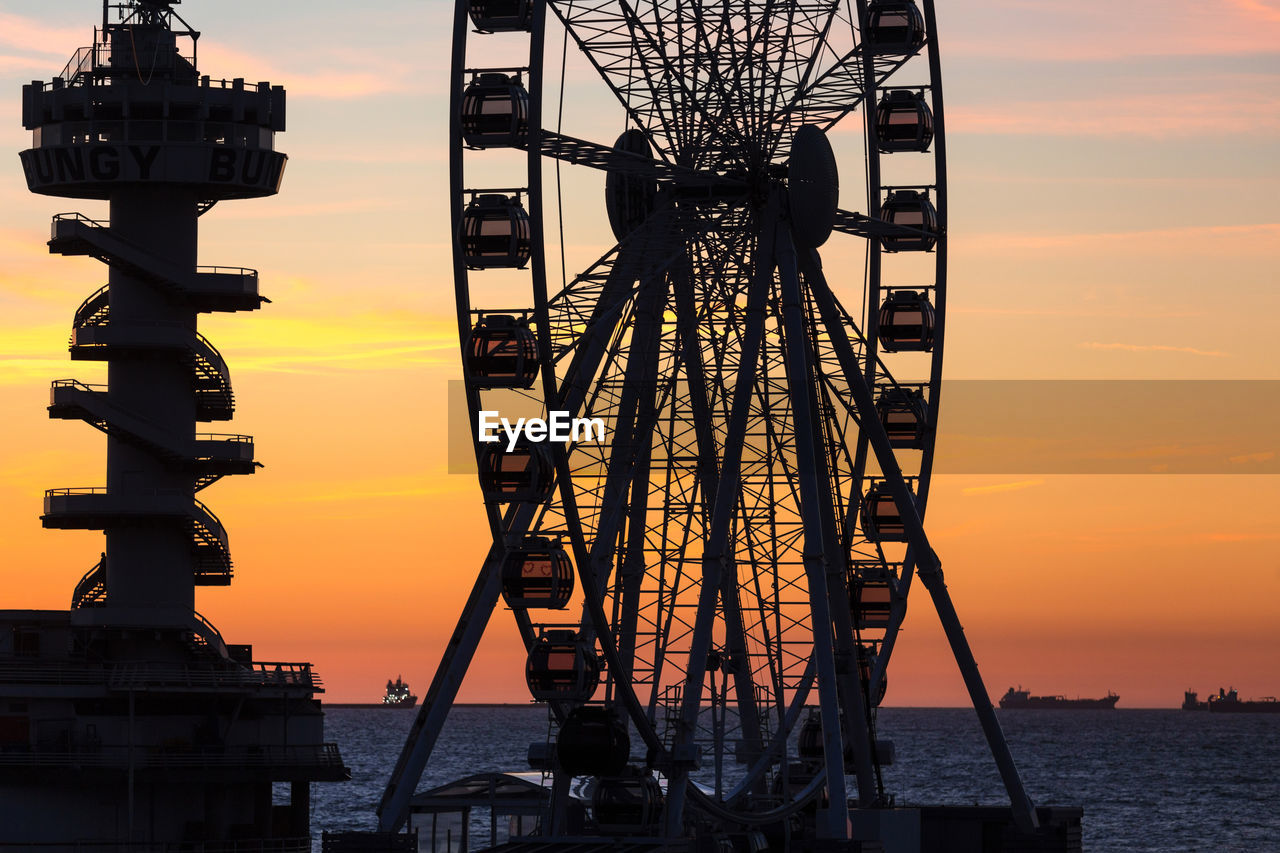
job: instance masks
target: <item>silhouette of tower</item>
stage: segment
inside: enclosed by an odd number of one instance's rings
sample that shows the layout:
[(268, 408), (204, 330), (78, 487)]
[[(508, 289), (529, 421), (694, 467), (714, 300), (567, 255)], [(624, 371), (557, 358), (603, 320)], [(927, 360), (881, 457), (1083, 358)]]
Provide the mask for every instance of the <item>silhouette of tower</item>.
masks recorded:
[[(199, 312), (255, 310), (261, 304), (256, 271), (237, 268), (196, 266), (198, 216), (219, 200), (274, 195), (287, 158), (273, 148), (274, 133), (284, 129), (284, 88), (200, 79), (194, 61), (195, 33), (175, 31), (170, 3), (140, 2), (113, 7), (127, 13), (127, 24), (104, 23), (104, 42), (79, 53), (51, 86), (34, 83), (24, 89), (24, 124), (35, 133), (34, 147), (21, 155), (30, 190), (50, 195), (109, 200), (110, 222), (98, 222), (76, 213), (55, 216), (49, 246), (53, 253), (94, 256), (108, 266), (108, 284), (92, 294), (76, 311), (71, 346), (72, 359), (108, 361), (109, 383), (104, 389), (68, 380), (53, 383), (50, 416), (84, 420), (108, 434), (106, 490), (58, 489), (46, 494), (45, 527), (105, 530), (106, 562), (85, 592), (136, 622), (170, 624), (192, 610), (195, 586), (228, 585), (232, 572), (226, 534), (218, 518), (193, 495), (222, 476), (254, 471), (253, 442), (248, 436), (197, 434), (195, 423), (230, 420), (234, 409), (228, 367), (214, 346), (196, 331)], [(179, 51), (181, 35), (191, 35), (192, 57)]]
[[(0, 748), (47, 769), (36, 784), (0, 773), (0, 843), (81, 842), (158, 845), (237, 838), (273, 839), (271, 849), (309, 850), (309, 782), (347, 776), (335, 746), (322, 743), (323, 717), (313, 696), (322, 689), (309, 664), (254, 664), (250, 646), (230, 646), (195, 610), (195, 587), (229, 585), (233, 573), (226, 530), (197, 494), (225, 475), (252, 473), (257, 465), (250, 436), (197, 433), (197, 424), (231, 419), (234, 403), (229, 371), (217, 349), (196, 330), (199, 313), (256, 310), (264, 301), (253, 269), (197, 266), (198, 218), (220, 201), (276, 194), (287, 158), (273, 147), (275, 134), (285, 128), (285, 91), (280, 86), (211, 79), (196, 70), (197, 33), (173, 9), (181, 0), (104, 0), (102, 24), (92, 46), (79, 49), (57, 78), (23, 87), (23, 124), (34, 133), (32, 147), (19, 155), (32, 193), (109, 201), (108, 222), (73, 213), (54, 216), (49, 249), (55, 254), (92, 256), (107, 265), (108, 280), (76, 310), (70, 344), (71, 359), (107, 362), (106, 387), (66, 379), (52, 383), (50, 417), (84, 421), (107, 434), (106, 487), (57, 489), (46, 492), (42, 522), (47, 528), (103, 530), (105, 553), (74, 589), (71, 611), (0, 611), (0, 659), (10, 659), (0, 687), (12, 701), (0, 727)], [(272, 804), (273, 781), (293, 782), (288, 804)], [(77, 768), (94, 768), (96, 784), (72, 781)], [(31, 770), (20, 758), (3, 769)]]

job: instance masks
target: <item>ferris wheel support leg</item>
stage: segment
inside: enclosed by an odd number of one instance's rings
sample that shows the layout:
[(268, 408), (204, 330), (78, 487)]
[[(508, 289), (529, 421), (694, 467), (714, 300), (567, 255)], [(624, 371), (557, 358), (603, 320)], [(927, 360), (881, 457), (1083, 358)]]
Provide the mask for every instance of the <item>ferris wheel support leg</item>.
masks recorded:
[(944, 581), (939, 558), (930, 546), (914, 499), (904, 479), (875, 408), (872, 394), (860, 370), (833, 297), (821, 272), (821, 264), (816, 252), (810, 252), (805, 262), (806, 278), (823, 317), (858, 411), (860, 423), (868, 436), (884, 478), (893, 494), (896, 506), (907, 530), (909, 544), (917, 558), (917, 573), (930, 594), (1010, 799), (1015, 822), (1023, 831), (1035, 831), (1039, 826), (1034, 805), (1025, 789)]
[(639, 623), (640, 597), (645, 574), (645, 543), (650, 481), (651, 449), (641, 446), (637, 460), (637, 474), (632, 484), (626, 524), (626, 541), (620, 569), (620, 607), (619, 656), (628, 672), (633, 671), (638, 643), (637, 632)]
[[(848, 580), (850, 548), (841, 546), (835, 496), (829, 487), (819, 491), (819, 510), (823, 520), (826, 554), (826, 596), (834, 634), (839, 694), (845, 715), (843, 721), (846, 741), (854, 751), (855, 776), (858, 782), (858, 807), (869, 808), (880, 802), (884, 793), (877, 760), (871, 704), (865, 688), (880, 683), (874, 676), (864, 685), (861, 677)], [(820, 411), (817, 393), (816, 354), (811, 344), (805, 351), (813, 360), (804, 384), (809, 396), (809, 410), (814, 416)], [(833, 482), (826, 452), (814, 452), (818, 483), (825, 484)], [(794, 275), (796, 271), (796, 255), (791, 245), (786, 268)], [(816, 426), (811, 434), (815, 447), (828, 440)], [(798, 301), (801, 287), (797, 279), (795, 285)]]
[(701, 561), (702, 575), (697, 614), (692, 635), (681, 706), (673, 748), (673, 764), (669, 777), (665, 831), (669, 838), (683, 835), (683, 810), (689, 791), (689, 762), (683, 760), (692, 754), (715, 619), (715, 607), (730, 547), (729, 535), (740, 484), (740, 464), (759, 360), (764, 340), (766, 307), (774, 269), (774, 235), (778, 219), (777, 199), (771, 199), (762, 215), (754, 269), (749, 288), (746, 310), (746, 325), (724, 442), (724, 455), (714, 491), (714, 507)]
[[(796, 454), (801, 493), (800, 507), (804, 534), (804, 561), (813, 616), (814, 641), (829, 799), (827, 837), (847, 838), (848, 804), (844, 780), (844, 754), (840, 708), (840, 687), (851, 679), (841, 678), (836, 666), (827, 573), (829, 562), (838, 556), (829, 552), (832, 519), (824, 519), (819, 481), (820, 465), (814, 430), (814, 414), (810, 395), (811, 367), (795, 250), (787, 228), (779, 227), (777, 257), (781, 285), (784, 349), (787, 357), (792, 416), (795, 427)], [(855, 768), (861, 801), (873, 799), (876, 789), (870, 749), (855, 749)], [(854, 680), (854, 699), (845, 710), (853, 724), (857, 720), (860, 736), (868, 731), (860, 684)]]
[(909, 547), (904, 558), (902, 572), (893, 588), (890, 610), (889, 623), (881, 640), (870, 680), (870, 684), (879, 684), (885, 677), (900, 628), (905, 618), (910, 587), (915, 573), (915, 555)]
[[(447, 645), (430, 687), (419, 710), (377, 810), (380, 832), (397, 832), (406, 821), (408, 805), (453, 703), (501, 592), (501, 567), (505, 552), (505, 544), (496, 541), (491, 548)], [(522, 506), (515, 514), (516, 525), (527, 526), (532, 513)]]
[(601, 521), (610, 526), (596, 535), (591, 557), (597, 583), (602, 588), (607, 587), (616, 552), (615, 536), (623, 521), (629, 492), (638, 469), (637, 460), (641, 443), (650, 441), (656, 424), (657, 412), (652, 400), (656, 392), (657, 361), (661, 344), (662, 314), (667, 297), (667, 283), (664, 276), (642, 278), (636, 299), (634, 327), (628, 351), (621, 394), (616, 410), (613, 437), (609, 452), (608, 472), (601, 508)]
[[(623, 576), (636, 562), (635, 548), (640, 547), (639, 562), (643, 576), (643, 513), (638, 512), (629, 499), (633, 494), (648, 495), (647, 453), (641, 452), (657, 425), (656, 389), (657, 359), (660, 346), (663, 308), (667, 295), (667, 283), (664, 276), (642, 278), (636, 300), (634, 329), (628, 350), (621, 396), (615, 411), (613, 438), (609, 450), (606, 482), (595, 540), (590, 550), (589, 568), (599, 589), (608, 589), (616, 558), (619, 532), (625, 536), (626, 551), (618, 569), (617, 581), (622, 600), (619, 604), (618, 656), (628, 674), (632, 670), (639, 589), (633, 570), (629, 579)], [(584, 601), (581, 624), (590, 623), (589, 602)], [(640, 527), (639, 536), (634, 539), (637, 516)], [(610, 679), (610, 692), (616, 679)]]

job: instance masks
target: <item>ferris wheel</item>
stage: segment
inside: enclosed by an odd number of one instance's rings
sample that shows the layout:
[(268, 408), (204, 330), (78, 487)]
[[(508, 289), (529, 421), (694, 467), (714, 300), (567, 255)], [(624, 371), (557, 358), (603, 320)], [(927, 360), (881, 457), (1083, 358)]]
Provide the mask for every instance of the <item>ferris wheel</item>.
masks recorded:
[[(523, 674), (533, 699), (547, 703), (554, 731), (543, 748), (528, 747), (528, 762), (554, 779), (553, 799), (577, 776), (595, 779), (595, 829), (613, 835), (679, 837), (700, 821), (736, 828), (776, 826), (807, 814), (816, 837), (846, 837), (849, 803), (868, 810), (887, 803), (881, 771), (893, 750), (876, 736), (876, 718), (910, 586), (919, 578), (937, 608), (1021, 823), (1036, 824), (922, 526), (939, 416), (946, 302), (947, 193), (942, 91), (933, 0), (782, 0), (766, 3), (617, 0), (459, 0), (455, 9), (450, 127), (450, 183), (457, 313), (470, 425), (492, 545), (379, 808), (382, 829), (397, 829), (492, 610), (510, 607), (528, 655)], [(613, 142), (544, 129), (563, 108), (545, 74), (546, 47), (579, 52), (625, 114), (626, 128)], [(616, 242), (574, 276), (550, 273), (565, 238), (560, 197), (544, 191), (544, 163), (604, 172), (603, 195), (592, 201)], [(481, 417), (515, 394), (589, 428), (559, 443), (530, 430), (515, 441), (481, 441)], [(495, 182), (489, 164), (499, 152), (525, 152), (520, 180)], [(466, 57), (495, 38), (518, 67), (475, 67)], [(494, 301), (488, 283), (499, 275), (522, 282), (522, 301)], [(568, 833), (562, 807), (543, 834)], [(836, 156), (861, 139), (856, 156)]]

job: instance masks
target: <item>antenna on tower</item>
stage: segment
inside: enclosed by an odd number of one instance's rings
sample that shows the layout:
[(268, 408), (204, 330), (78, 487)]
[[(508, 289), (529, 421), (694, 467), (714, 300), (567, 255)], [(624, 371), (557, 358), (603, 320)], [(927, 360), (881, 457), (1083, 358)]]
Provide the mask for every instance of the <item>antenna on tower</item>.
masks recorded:
[[(138, 78), (148, 83), (158, 73), (160, 77), (194, 79), (197, 75), (197, 43), (200, 33), (188, 24), (172, 7), (182, 0), (103, 0), (103, 22), (100, 43), (110, 57), (108, 64), (114, 69), (111, 76), (128, 75), (132, 69)], [(190, 49), (184, 49), (179, 46), (178, 38), (190, 38)]]
[[(182, 0), (112, 0), (103, 0), (103, 28), (104, 33), (112, 24), (121, 25), (157, 26), (173, 30), (177, 35), (188, 35), (194, 40), (199, 37), (199, 32), (194, 30), (176, 11), (173, 7), (180, 4)], [(174, 29), (173, 24), (175, 18), (184, 29)], [(115, 10), (115, 22), (110, 14)]]

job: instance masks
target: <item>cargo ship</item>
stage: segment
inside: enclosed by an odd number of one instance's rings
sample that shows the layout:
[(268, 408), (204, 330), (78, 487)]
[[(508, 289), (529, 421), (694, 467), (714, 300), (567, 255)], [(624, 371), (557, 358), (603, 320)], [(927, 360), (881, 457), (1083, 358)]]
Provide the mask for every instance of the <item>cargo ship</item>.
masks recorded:
[(394, 681), (388, 680), (385, 694), (382, 700), (382, 705), (386, 707), (411, 708), (415, 706), (418, 697), (412, 693), (408, 684), (402, 680), (398, 675)]
[(1244, 700), (1240, 699), (1237, 691), (1233, 688), (1225, 690), (1219, 687), (1218, 695), (1210, 695), (1207, 702), (1201, 703), (1196, 702), (1196, 693), (1187, 691), (1183, 707), (1188, 708), (1189, 702), (1201, 706), (1211, 712), (1228, 713), (1280, 713), (1280, 702), (1273, 696)]
[(1109, 691), (1105, 698), (1087, 699), (1068, 699), (1062, 695), (1050, 696), (1034, 696), (1020, 687), (1015, 690), (1012, 686), (998, 702), (1000, 709), (1069, 710), (1089, 710), (1114, 709), (1119, 699), (1118, 695)]
[(1184, 700), (1181, 706), (1181, 710), (1198, 711), (1203, 711), (1208, 710), (1208, 703), (1203, 701), (1198, 701), (1198, 692), (1191, 690), (1186, 690), (1184, 693)]

